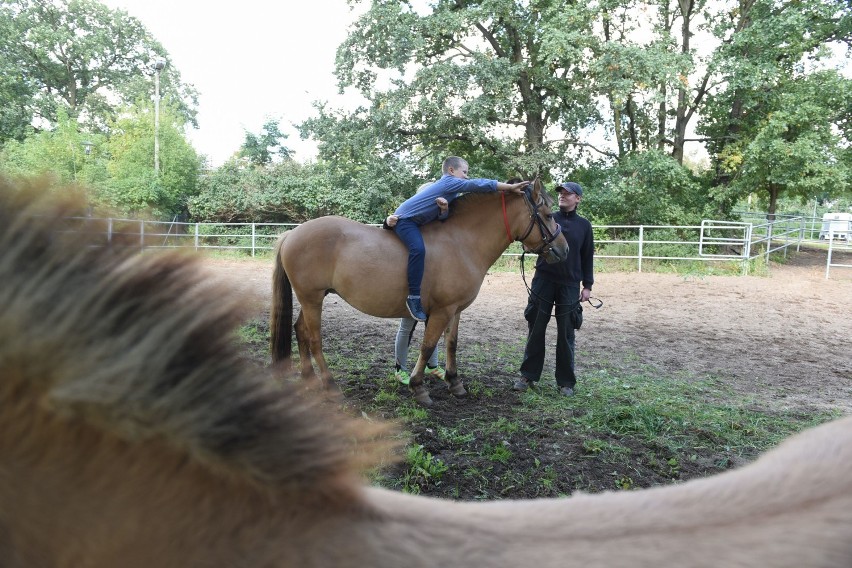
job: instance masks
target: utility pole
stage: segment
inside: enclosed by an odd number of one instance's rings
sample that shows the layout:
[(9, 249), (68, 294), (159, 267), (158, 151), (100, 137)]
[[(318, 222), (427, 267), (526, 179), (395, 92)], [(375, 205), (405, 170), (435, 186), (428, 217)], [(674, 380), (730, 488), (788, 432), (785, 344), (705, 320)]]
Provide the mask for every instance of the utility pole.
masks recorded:
[(154, 169), (156, 174), (159, 174), (159, 114), (160, 92), (160, 72), (165, 66), (165, 60), (159, 59), (154, 63), (155, 75), (155, 95), (154, 99), (155, 111), (154, 124), (155, 122), (154, 133)]

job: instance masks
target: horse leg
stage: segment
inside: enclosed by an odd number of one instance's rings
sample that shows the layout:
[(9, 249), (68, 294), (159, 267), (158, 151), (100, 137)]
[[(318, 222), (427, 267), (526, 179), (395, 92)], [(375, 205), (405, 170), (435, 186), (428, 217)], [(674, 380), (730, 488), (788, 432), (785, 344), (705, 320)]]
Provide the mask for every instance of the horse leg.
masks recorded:
[[(432, 350), (435, 348), (433, 344), (432, 349), (427, 349), (425, 337), (421, 345), (419, 355), (411, 376), (409, 384), (409, 388), (414, 398), (418, 404), (428, 407), (432, 406), (433, 402), (429, 394), (429, 391), (425, 383), (425, 367)], [(427, 322), (427, 331), (430, 325)]]
[(456, 312), (452, 317), (448, 323), (444, 333), (446, 352), (446, 364), (445, 368), (446, 372), (445, 380), (448, 382), (448, 386), (450, 393), (459, 398), (467, 396), (467, 392), (462, 384), (462, 380), (458, 377), (456, 352), (460, 318), (460, 312)]
[[(303, 301), (301, 313), (297, 322), (297, 335), (299, 339), (300, 357), (305, 349), (309, 352), (307, 362), (310, 366), (310, 355), (316, 363), (319, 377), (324, 388), (334, 390), (338, 390), (333, 380), (322, 350), (321, 320), (322, 298), (318, 301), (312, 302)], [(301, 330), (298, 326), (301, 321)]]
[(300, 361), (300, 373), (303, 380), (310, 380), (315, 378), (314, 370), (311, 357), (311, 351), (309, 341), (309, 332), (306, 326), (304, 315), (304, 311), (301, 309), (295, 324), (295, 331), (298, 345)]
[(416, 401), (423, 406), (431, 406), (433, 402), (425, 385), (425, 370), (426, 364), (430, 356), (436, 347), (444, 327), (447, 323), (448, 316), (444, 313), (433, 310), (427, 322), (422, 342), (420, 347), (419, 356), (410, 380), (409, 387)]

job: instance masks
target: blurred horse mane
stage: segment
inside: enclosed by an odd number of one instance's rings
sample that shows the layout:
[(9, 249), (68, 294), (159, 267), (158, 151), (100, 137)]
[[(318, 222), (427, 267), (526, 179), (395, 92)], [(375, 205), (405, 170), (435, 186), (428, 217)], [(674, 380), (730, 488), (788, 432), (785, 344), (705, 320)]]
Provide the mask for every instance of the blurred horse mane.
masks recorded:
[[(213, 471), (271, 486), (320, 487), (332, 494), (354, 479), (354, 473), (377, 462), (384, 448), (373, 441), (380, 427), (360, 423), (357, 428), (339, 413), (324, 412), (316, 403), (241, 358), (232, 332), (239, 319), (237, 304), (225, 291), (209, 284), (197, 257), (177, 253), (142, 255), (128, 248), (91, 246), (94, 237), (59, 230), (65, 219), (81, 211), (79, 200), (33, 187), (18, 187), (0, 180), (0, 393), (0, 427), (9, 438), (14, 430), (24, 436), (31, 420), (8, 406), (27, 400), (15, 393), (26, 391), (54, 421), (83, 423), (131, 442), (160, 439), (177, 452)], [(361, 445), (361, 452), (351, 452), (352, 440)]]

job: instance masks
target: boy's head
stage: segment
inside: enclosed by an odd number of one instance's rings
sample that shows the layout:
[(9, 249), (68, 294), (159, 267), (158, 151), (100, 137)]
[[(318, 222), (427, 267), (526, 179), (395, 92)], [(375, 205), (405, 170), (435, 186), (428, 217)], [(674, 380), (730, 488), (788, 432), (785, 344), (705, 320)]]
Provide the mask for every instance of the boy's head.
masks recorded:
[(462, 158), (454, 156), (452, 156), (445, 159), (442, 165), (442, 173), (461, 179), (468, 179), (468, 172), (469, 166), (466, 160)]

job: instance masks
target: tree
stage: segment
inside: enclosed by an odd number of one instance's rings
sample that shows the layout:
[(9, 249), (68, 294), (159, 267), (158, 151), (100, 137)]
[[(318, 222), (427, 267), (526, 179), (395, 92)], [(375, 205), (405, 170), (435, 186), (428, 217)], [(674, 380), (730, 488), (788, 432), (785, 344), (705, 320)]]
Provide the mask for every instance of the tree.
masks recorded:
[(146, 105), (128, 108), (123, 116), (110, 125), (110, 135), (107, 146), (109, 179), (97, 188), (96, 195), (101, 204), (109, 206), (127, 214), (136, 215), (143, 212), (159, 217), (173, 217), (187, 212), (187, 200), (197, 193), (198, 179), (202, 161), (183, 133), (183, 119), (176, 110), (166, 105), (160, 107), (160, 173), (154, 171), (154, 118), (150, 106)]
[(76, 121), (68, 116), (64, 110), (60, 110), (56, 127), (30, 136), (21, 141), (9, 140), (0, 153), (0, 167), (9, 175), (25, 177), (44, 176), (51, 177), (58, 187), (78, 184), (82, 186), (92, 186), (101, 183), (106, 177), (105, 164), (98, 152), (91, 150), (101, 144), (102, 137), (93, 137), (81, 132)]
[(747, 136), (734, 143), (727, 145), (721, 154), (720, 168), (731, 176), (727, 191), (736, 196), (756, 194), (766, 206), (768, 213), (775, 214), (780, 197), (797, 198), (803, 203), (818, 195), (837, 197), (850, 191), (852, 183), (852, 162), (850, 162), (848, 128), (844, 136), (838, 125), (851, 119), (848, 111), (852, 106), (852, 82), (833, 71), (825, 71), (794, 79), (763, 98), (764, 114), (749, 129)]
[(335, 149), (346, 145), (357, 146), (365, 137), (378, 155), (387, 158), (394, 156), (411, 164), (412, 169), (427, 176), (436, 156), (446, 156), (450, 151), (468, 156), (481, 152), (492, 156), (508, 172), (519, 171), (527, 175), (569, 162), (568, 152), (592, 146), (580, 138), (581, 130), (598, 119), (594, 90), (588, 87), (588, 59), (585, 52), (595, 37), (591, 30), (596, 12), (582, 4), (496, 0), (487, 2), (437, 1), (432, 12), (420, 15), (407, 3), (390, 0), (374, 0), (338, 50), (336, 72), (341, 88), (356, 87), (371, 105), (340, 116), (320, 105), (318, 118), (305, 122), (303, 131), (319, 138), (321, 155), (333, 160)]
[[(238, 160), (231, 160), (202, 178), (198, 195), (190, 200), (189, 208), (192, 218), (197, 221), (298, 223), (324, 215), (341, 215), (365, 223), (378, 223), (404, 199), (398, 192), (400, 187), (418, 186), (419, 182), (404, 169), (391, 163), (377, 163), (377, 170), (342, 166), (319, 162), (300, 163), (288, 160), (261, 168), (247, 167)], [(386, 186), (370, 184), (379, 177), (404, 181)]]
[[(0, 69), (16, 69), (21, 81), (0, 81), (0, 100), (15, 100), (15, 121), (0, 121), (0, 140), (20, 138), (21, 130), (33, 124), (40, 128), (57, 123), (60, 108), (66, 109), (71, 117), (80, 118), (96, 129), (103, 129), (114, 116), (116, 106), (131, 104), (143, 93), (150, 97), (150, 78), (139, 71), (151, 68), (153, 62), (160, 59), (168, 60), (168, 54), (139, 21), (121, 10), (112, 10), (94, 0), (0, 0)], [(196, 94), (193, 88), (182, 84), (177, 69), (167, 64), (161, 76), (166, 100), (188, 120), (194, 123)]]
[(245, 140), (239, 151), (239, 156), (245, 158), (251, 163), (257, 166), (265, 166), (271, 164), (275, 157), (285, 160), (291, 159), (292, 151), (280, 142), (286, 139), (287, 135), (281, 133), (278, 121), (269, 118), (264, 124), (260, 133), (256, 134), (246, 131)]
[(595, 224), (634, 225), (696, 225), (711, 208), (712, 203), (701, 180), (679, 164), (669, 155), (659, 150), (647, 151), (627, 154), (615, 167), (596, 165), (578, 170), (572, 177), (593, 188), (584, 198), (582, 207)]
[[(829, 53), (826, 47), (833, 43), (848, 46), (852, 43), (852, 14), (844, 0), (800, 0), (779, 3), (768, 0), (740, 0), (727, 18), (717, 21), (714, 33), (724, 41), (714, 63), (724, 79), (724, 88), (711, 94), (703, 111), (699, 131), (709, 137), (708, 148), (714, 161), (716, 194), (721, 210), (726, 210), (744, 193), (758, 192), (764, 194), (770, 213), (774, 213), (778, 197), (789, 190), (797, 193), (832, 187), (843, 192), (843, 175), (829, 175), (834, 165), (847, 161), (843, 147), (848, 147), (850, 116), (846, 80), (814, 72)], [(797, 160), (796, 153), (809, 157), (809, 165)], [(809, 181), (794, 181), (794, 169)], [(829, 97), (828, 93), (839, 93), (841, 97)], [(830, 89), (826, 94), (819, 89)]]

